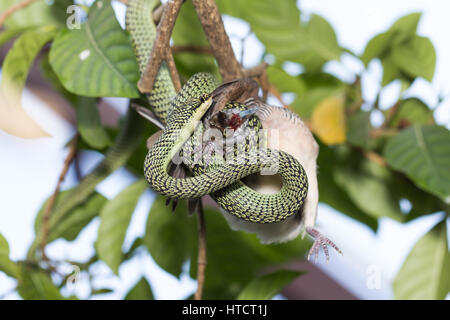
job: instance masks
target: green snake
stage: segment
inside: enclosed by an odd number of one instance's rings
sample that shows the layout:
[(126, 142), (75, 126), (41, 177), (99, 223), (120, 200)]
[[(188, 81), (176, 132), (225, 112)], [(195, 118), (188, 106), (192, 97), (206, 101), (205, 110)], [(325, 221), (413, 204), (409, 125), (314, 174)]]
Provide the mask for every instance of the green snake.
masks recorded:
[[(212, 103), (211, 92), (219, 85), (212, 75), (203, 73), (196, 74), (185, 84), (180, 92), (176, 94), (167, 66), (163, 63), (159, 71), (152, 91), (147, 96), (148, 103), (159, 121), (165, 125), (163, 133), (149, 151), (145, 159), (144, 168), (145, 177), (153, 190), (170, 198), (179, 199), (194, 199), (210, 194), (223, 209), (236, 216), (247, 221), (259, 223), (279, 222), (300, 211), (306, 198), (308, 186), (306, 174), (300, 163), (290, 155), (284, 152), (262, 148), (257, 151), (251, 150), (242, 154), (237, 161), (227, 161), (211, 166), (196, 166), (191, 163), (186, 164), (193, 171), (193, 176), (181, 178), (172, 177), (167, 171), (172, 160), (187, 142), (193, 144), (192, 135), (203, 127), (201, 120)], [(131, 0), (128, 4), (126, 16), (126, 27), (131, 36), (141, 72), (145, 69), (156, 33), (156, 28), (153, 22), (151, 13), (158, 2), (157, 0)], [(273, 158), (277, 160), (279, 174), (283, 182), (281, 189), (276, 194), (262, 194), (255, 191), (240, 180), (254, 173), (261, 172)], [(246, 106), (236, 103), (228, 103), (227, 108), (246, 108)], [(259, 122), (254, 115), (252, 122)]]

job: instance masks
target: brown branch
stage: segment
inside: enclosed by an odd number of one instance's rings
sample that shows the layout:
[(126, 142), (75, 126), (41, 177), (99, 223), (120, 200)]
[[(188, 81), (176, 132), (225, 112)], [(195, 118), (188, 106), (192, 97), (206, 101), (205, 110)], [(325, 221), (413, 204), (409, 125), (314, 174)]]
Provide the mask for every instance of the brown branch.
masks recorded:
[(396, 135), (398, 132), (398, 130), (396, 129), (391, 129), (375, 128), (369, 131), (369, 136), (373, 138), (382, 137), (388, 137)]
[(397, 102), (389, 109), (384, 122), (383, 123), (380, 128), (383, 129), (387, 128), (391, 121), (395, 116), (399, 110), (400, 106), (400, 102)]
[(243, 71), (243, 75), (247, 77), (259, 77), (264, 73), (268, 66), (269, 65), (265, 62), (264, 62), (252, 68), (246, 69)]
[(363, 151), (363, 156), (372, 161), (373, 161), (382, 166), (386, 166), (386, 160), (380, 155), (374, 152), (370, 151)]
[(47, 244), (49, 231), (49, 222), (52, 211), (57, 197), (60, 191), (61, 184), (63, 182), (72, 162), (76, 156), (77, 152), (77, 147), (79, 136), (77, 133), (70, 144), (69, 152), (65, 159), (63, 168), (59, 176), (56, 187), (50, 199), (49, 200), (42, 217), (42, 240), (41, 244), (42, 256), (44, 260), (48, 260), (45, 254), (45, 248)]
[(203, 206), (202, 199), (199, 199), (198, 210), (198, 236), (199, 234), (198, 242), (198, 246), (197, 269), (197, 289), (194, 296), (194, 300), (202, 300), (203, 287), (205, 278), (205, 271), (207, 262), (206, 253), (206, 227), (205, 223)]
[[(139, 90), (143, 93), (148, 93), (151, 91), (162, 62), (166, 60), (168, 63), (169, 68), (174, 67), (174, 64), (167, 60), (171, 60), (170, 39), (175, 22), (182, 4), (184, 0), (169, 0), (164, 8), (160, 23), (158, 24), (157, 31), (152, 50), (145, 71), (142, 75), (138, 85)], [(178, 75), (176, 70), (170, 70), (171, 76), (177, 75), (173, 80), (174, 84), (179, 83)]]
[(214, 0), (192, 0), (194, 6), (204, 31), (212, 49), (217, 62), (224, 82), (225, 82), (240, 78), (243, 76), (243, 71), (241, 66), (235, 56), (229, 39), (225, 31), (224, 25), (218, 8)]
[(171, 51), (169, 49), (167, 52), (166, 60), (167, 64), (176, 92), (179, 92), (181, 89), (181, 83), (179, 75), (177, 71), (174, 59)]
[(1, 14), (0, 15), (0, 27), (2, 26), (7, 18), (16, 12), (27, 7), (35, 1), (36, 0), (25, 0), (23, 1), (18, 3), (11, 6), (7, 9)]

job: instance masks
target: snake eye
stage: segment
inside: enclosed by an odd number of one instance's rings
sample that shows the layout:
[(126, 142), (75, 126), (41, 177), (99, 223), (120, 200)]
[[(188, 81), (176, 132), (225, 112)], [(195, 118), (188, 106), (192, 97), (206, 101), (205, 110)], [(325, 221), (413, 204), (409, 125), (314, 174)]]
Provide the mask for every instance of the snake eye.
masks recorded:
[(202, 94), (199, 98), (201, 103), (205, 102), (209, 97), (209, 95), (207, 94)]

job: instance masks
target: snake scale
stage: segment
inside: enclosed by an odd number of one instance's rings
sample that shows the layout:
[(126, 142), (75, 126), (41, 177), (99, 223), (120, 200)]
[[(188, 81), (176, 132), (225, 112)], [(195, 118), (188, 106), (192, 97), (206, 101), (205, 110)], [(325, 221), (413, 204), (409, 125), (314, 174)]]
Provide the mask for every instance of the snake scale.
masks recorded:
[[(194, 144), (192, 136), (202, 128), (201, 120), (213, 101), (209, 94), (219, 85), (211, 74), (199, 73), (189, 79), (180, 92), (176, 94), (167, 66), (163, 63), (159, 71), (152, 91), (147, 96), (148, 103), (159, 121), (165, 125), (163, 133), (149, 151), (145, 159), (144, 168), (145, 176), (152, 189), (168, 197), (176, 199), (194, 199), (210, 194), (223, 209), (236, 216), (247, 221), (259, 223), (279, 222), (300, 211), (306, 198), (308, 186), (306, 174), (301, 164), (288, 153), (269, 149), (248, 150), (240, 154), (239, 161), (227, 161), (211, 166), (196, 166), (191, 163), (186, 164), (193, 171), (193, 176), (181, 178), (172, 177), (168, 172), (168, 168), (173, 158), (186, 142)], [(156, 28), (150, 15), (158, 2), (157, 0), (130, 0), (126, 15), (126, 27), (131, 36), (141, 72), (145, 69), (156, 33)], [(263, 194), (256, 192), (241, 181), (244, 177), (262, 171), (275, 155), (278, 162), (278, 171), (283, 183), (281, 189), (276, 194)], [(236, 103), (229, 103), (226, 108), (246, 108), (246, 106)], [(252, 123), (258, 123), (257, 116), (252, 116)]]

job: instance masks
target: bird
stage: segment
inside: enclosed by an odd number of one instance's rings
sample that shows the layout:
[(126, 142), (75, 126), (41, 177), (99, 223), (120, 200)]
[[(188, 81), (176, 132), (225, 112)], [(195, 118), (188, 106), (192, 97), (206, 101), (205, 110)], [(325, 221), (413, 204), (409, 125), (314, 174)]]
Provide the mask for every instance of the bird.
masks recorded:
[[(319, 151), (319, 146), (305, 122), (294, 112), (287, 108), (269, 105), (256, 97), (251, 97), (244, 102), (253, 112), (246, 110), (241, 112), (243, 120), (252, 112), (257, 115), (267, 133), (267, 148), (276, 149), (289, 153), (301, 163), (306, 172), (308, 179), (308, 194), (301, 212), (277, 223), (261, 224), (249, 222), (238, 218), (221, 208), (220, 210), (232, 230), (254, 233), (263, 244), (281, 243), (296, 239), (302, 232), (302, 238), (307, 234), (315, 240), (308, 254), (308, 261), (314, 255), (317, 262), (320, 247), (324, 251), (327, 263), (329, 259), (328, 244), (342, 255), (342, 252), (336, 244), (315, 228), (318, 209), (319, 194), (317, 176), (317, 159)], [(268, 175), (259, 175), (254, 183), (248, 182), (257, 192), (270, 194), (277, 192), (281, 186), (281, 181), (276, 176)], [(236, 123), (235, 114), (229, 117), (232, 123)]]

